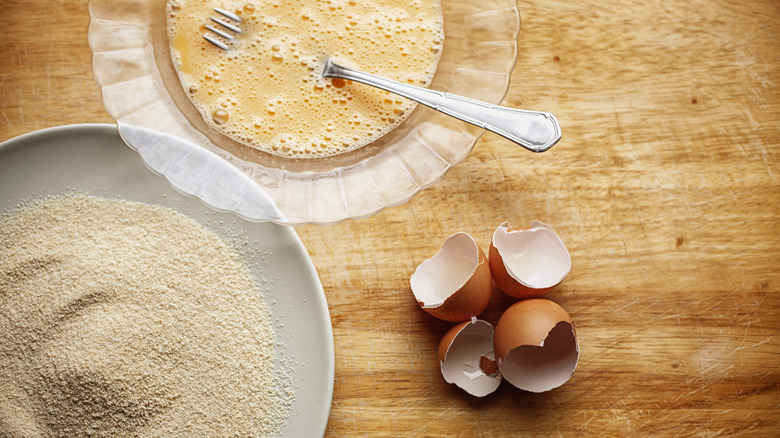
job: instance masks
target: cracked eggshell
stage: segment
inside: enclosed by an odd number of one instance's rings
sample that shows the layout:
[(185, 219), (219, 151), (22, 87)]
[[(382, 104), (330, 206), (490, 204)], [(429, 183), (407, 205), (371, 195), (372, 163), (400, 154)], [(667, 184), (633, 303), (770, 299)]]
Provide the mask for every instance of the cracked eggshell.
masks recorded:
[(493, 347), (494, 333), (492, 325), (473, 316), (471, 320), (461, 323), (453, 327), (445, 334), (440, 343), (438, 353), (442, 375), (446, 381), (459, 387), (474, 396), (483, 397), (495, 391), (503, 378), (497, 368)]
[(496, 325), (494, 337), (494, 349), (497, 360), (498, 368), (505, 379), (513, 385), (521, 389), (532, 392), (543, 392), (559, 387), (569, 380), (575, 370), (579, 356), (579, 347), (573, 322), (568, 313), (559, 305), (542, 297), (517, 302), (508, 308), (502, 315)]
[(509, 296), (521, 299), (541, 296), (554, 288), (567, 276), (571, 269), (571, 257), (563, 242), (554, 230), (547, 225), (534, 220), (528, 230), (510, 226), (507, 222), (502, 223), (493, 234), (489, 251), (489, 263), (493, 278), (500, 289)]
[(437, 318), (451, 322), (459, 322), (468, 320), (473, 316), (477, 316), (483, 312), (489, 304), (492, 288), (492, 279), (488, 262), (485, 254), (473, 238), (468, 233), (456, 233), (447, 238), (442, 248), (431, 258), (420, 264), (410, 278), (410, 283), (413, 294), (423, 310)]

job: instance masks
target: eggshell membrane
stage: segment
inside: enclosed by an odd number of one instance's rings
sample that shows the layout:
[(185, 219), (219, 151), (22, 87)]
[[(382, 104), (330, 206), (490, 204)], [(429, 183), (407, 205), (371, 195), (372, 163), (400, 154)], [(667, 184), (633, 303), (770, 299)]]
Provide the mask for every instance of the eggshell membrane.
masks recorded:
[(433, 316), (449, 322), (459, 322), (468, 320), (473, 316), (477, 316), (483, 312), (489, 304), (492, 288), (492, 279), (489, 264), (486, 256), (474, 239), (466, 233), (457, 233), (447, 238), (442, 248), (432, 257), (419, 265), (410, 279), (411, 289), (417, 301), (424, 310)]
[(493, 327), (488, 323), (473, 316), (471, 321), (461, 323), (453, 327), (445, 334), (440, 343), (438, 353), (442, 375), (448, 383), (454, 384), (474, 396), (483, 397), (495, 391), (498, 387), (502, 379), (498, 371), (491, 372), (485, 371), (495, 364), (495, 357), (493, 349)]
[(541, 296), (553, 289), (567, 276), (571, 269), (571, 257), (563, 242), (554, 230), (547, 225), (534, 220), (530, 229), (513, 228), (506, 222), (502, 223), (493, 234), (489, 251), (489, 263), (493, 278), (500, 289), (508, 295), (521, 299)]
[(579, 355), (579, 347), (573, 323), (570, 316), (561, 306), (547, 299), (536, 298), (517, 302), (509, 307), (502, 315), (496, 325), (494, 337), (494, 350), (497, 358), (498, 368), (505, 379), (518, 388), (533, 392), (544, 392), (560, 386), (570, 379), (576, 367)]

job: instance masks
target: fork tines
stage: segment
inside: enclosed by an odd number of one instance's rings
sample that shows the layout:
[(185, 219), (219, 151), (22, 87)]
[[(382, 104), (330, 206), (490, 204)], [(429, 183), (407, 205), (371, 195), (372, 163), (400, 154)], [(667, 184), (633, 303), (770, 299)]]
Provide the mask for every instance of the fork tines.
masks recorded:
[[(226, 29), (236, 34), (241, 34), (242, 30), (236, 25), (223, 19), (211, 16), (210, 19), (215, 23), (223, 28), (207, 25), (206, 29), (223, 38), (229, 41), (231, 41), (236, 38), (231, 34), (222, 29), (222, 28)], [(203, 35), (204, 39), (221, 49), (227, 51), (230, 47), (224, 42), (207, 33)], [(241, 23), (241, 18), (235, 14), (220, 8), (216, 8), (213, 10), (226, 18), (237, 23)]]

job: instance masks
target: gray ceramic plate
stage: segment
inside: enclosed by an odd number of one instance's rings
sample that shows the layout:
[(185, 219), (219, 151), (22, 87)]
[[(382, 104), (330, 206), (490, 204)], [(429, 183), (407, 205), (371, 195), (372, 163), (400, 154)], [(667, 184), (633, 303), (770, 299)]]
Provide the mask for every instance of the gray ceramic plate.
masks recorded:
[(263, 260), (262, 265), (248, 263), (251, 272), (262, 289), (275, 325), (277, 340), (277, 367), (283, 368), (290, 377), (296, 395), (282, 436), (324, 436), (331, 405), (334, 377), (334, 356), (332, 330), (326, 301), (319, 278), (306, 250), (294, 229), (270, 223), (255, 223), (244, 220), (231, 213), (215, 212), (196, 199), (179, 194), (163, 179), (146, 168), (138, 155), (121, 140), (114, 125), (85, 124), (51, 128), (18, 137), (0, 144), (0, 212), (9, 211), (23, 201), (74, 192), (97, 196), (130, 200), (169, 207), (196, 220), (208, 228), (225, 237), (242, 236), (257, 244), (241, 251), (248, 260)]

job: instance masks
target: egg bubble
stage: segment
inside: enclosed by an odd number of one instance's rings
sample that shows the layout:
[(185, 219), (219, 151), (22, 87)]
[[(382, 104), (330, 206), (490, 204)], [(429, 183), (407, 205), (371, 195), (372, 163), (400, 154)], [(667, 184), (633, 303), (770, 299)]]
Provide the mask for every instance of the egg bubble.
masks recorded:
[(222, 109), (218, 109), (212, 113), (212, 119), (216, 124), (220, 125), (225, 124), (229, 120), (229, 116), (228, 112)]

